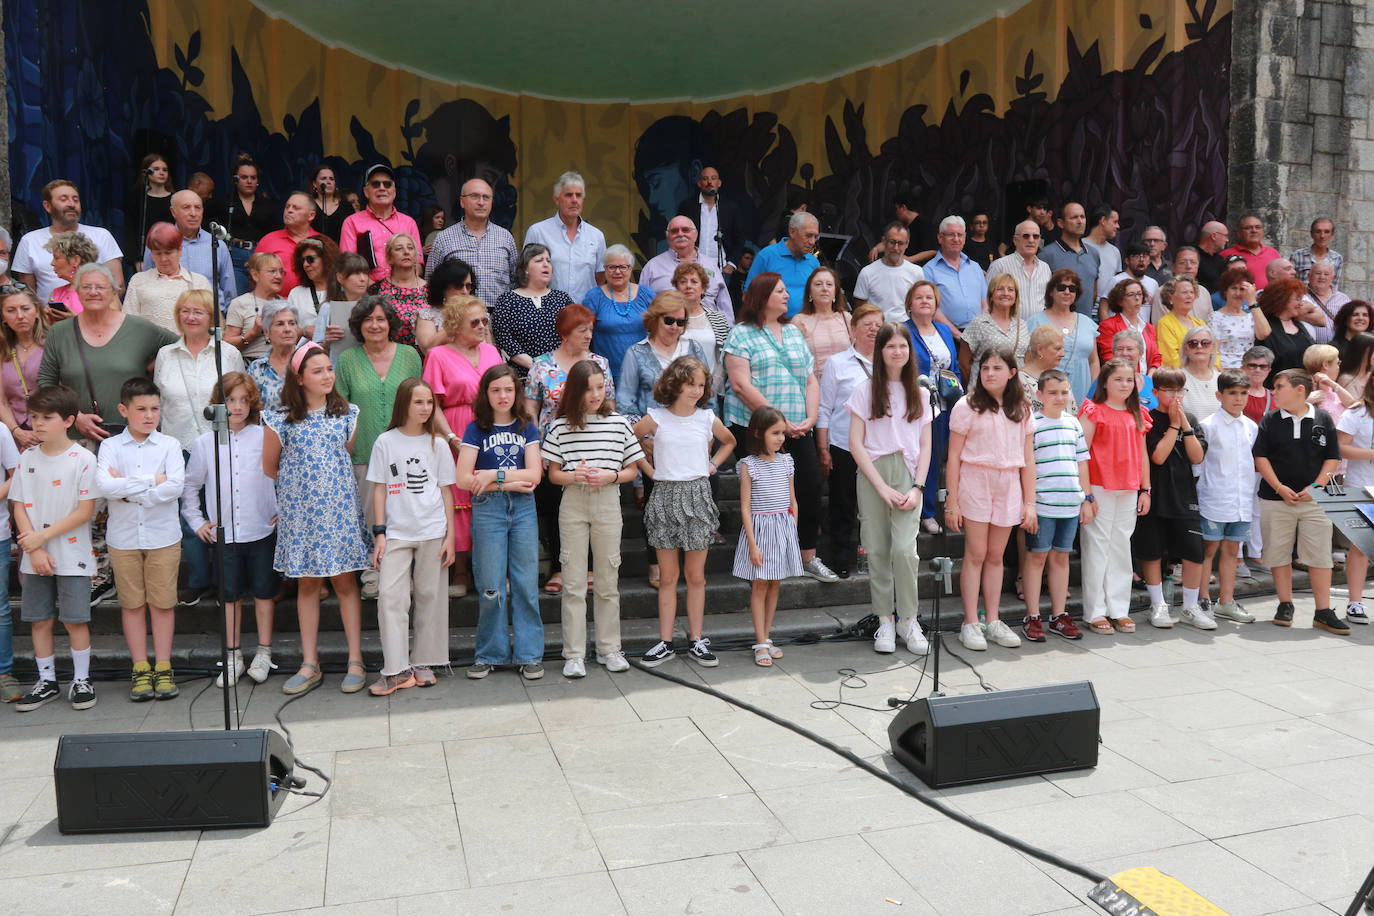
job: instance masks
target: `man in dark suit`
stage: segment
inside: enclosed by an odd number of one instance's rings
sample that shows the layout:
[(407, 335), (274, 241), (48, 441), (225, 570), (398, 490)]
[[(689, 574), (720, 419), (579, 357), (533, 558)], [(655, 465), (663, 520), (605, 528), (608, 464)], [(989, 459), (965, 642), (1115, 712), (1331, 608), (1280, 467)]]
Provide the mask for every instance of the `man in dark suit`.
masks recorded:
[(699, 194), (684, 201), (678, 208), (678, 215), (688, 217), (699, 229), (698, 246), (700, 263), (719, 269), (727, 277), (735, 271), (738, 260), (748, 239), (743, 218), (738, 206), (720, 197), (721, 178), (717, 169), (707, 165), (701, 170), (697, 183)]

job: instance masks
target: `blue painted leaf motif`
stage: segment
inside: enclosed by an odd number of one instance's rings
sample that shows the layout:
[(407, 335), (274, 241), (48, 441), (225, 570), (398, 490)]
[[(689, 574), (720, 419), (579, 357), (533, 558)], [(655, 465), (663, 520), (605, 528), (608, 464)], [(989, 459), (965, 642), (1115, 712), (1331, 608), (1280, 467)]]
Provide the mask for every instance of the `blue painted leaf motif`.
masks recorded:
[(199, 67), (191, 66), (185, 72), (186, 81), (189, 85), (196, 86), (200, 86), (204, 79), (204, 73)]
[(201, 31), (198, 29), (192, 33), (188, 40), (186, 55), (188, 62), (193, 61), (199, 56), (201, 47)]

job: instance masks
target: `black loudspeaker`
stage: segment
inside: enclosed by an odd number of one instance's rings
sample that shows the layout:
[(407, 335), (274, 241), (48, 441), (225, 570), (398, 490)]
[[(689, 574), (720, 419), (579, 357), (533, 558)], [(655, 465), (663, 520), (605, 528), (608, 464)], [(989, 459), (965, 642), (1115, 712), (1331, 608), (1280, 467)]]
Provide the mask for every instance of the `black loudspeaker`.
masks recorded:
[(274, 730), (67, 735), (60, 737), (55, 764), (55, 783), (59, 831), (64, 834), (268, 826), (288, 794), (286, 783), (294, 766), (294, 755), (285, 740)]
[(920, 699), (903, 708), (888, 728), (892, 752), (899, 762), (933, 788), (1096, 766), (1098, 755), (1100, 711), (1091, 683), (1080, 683)]

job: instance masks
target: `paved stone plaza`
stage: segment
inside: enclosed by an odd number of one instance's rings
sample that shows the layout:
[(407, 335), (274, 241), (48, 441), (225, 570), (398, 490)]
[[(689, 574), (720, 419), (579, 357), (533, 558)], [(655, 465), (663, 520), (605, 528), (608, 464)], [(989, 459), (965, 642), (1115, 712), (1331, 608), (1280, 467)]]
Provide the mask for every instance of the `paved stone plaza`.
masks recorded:
[[(335, 777), (325, 800), (290, 799), (270, 829), (65, 838), (57, 832), (51, 773), (57, 737), (65, 732), (185, 730), (190, 702), (204, 682), (187, 683), (179, 700), (133, 706), (115, 683), (104, 683), (94, 715), (55, 703), (28, 715), (0, 709), (0, 828), (0, 909), (9, 914), (312, 913), (516, 913), (1091, 914), (1086, 881), (1021, 855), (951, 821), (806, 740), (713, 698), (633, 671), (612, 677), (593, 664), (585, 681), (569, 683), (552, 663), (545, 680), (527, 685), (506, 671), (479, 682), (443, 676), (435, 689), (403, 691), (386, 700), (338, 694), (337, 678), (285, 710), (300, 756)], [(1262, 622), (1247, 627), (1223, 622), (1215, 635), (1179, 628), (974, 653), (947, 639), (997, 689), (1090, 678), (1102, 704), (1102, 755), (1097, 769), (937, 792), (972, 817), (1107, 873), (1150, 864), (1180, 879), (1232, 915), (1341, 913), (1374, 861), (1374, 631), (1341, 638), (1310, 630), (1310, 597), (1290, 632), (1269, 625), (1272, 600), (1250, 601)], [(790, 647), (772, 672), (755, 668), (748, 652), (727, 652), (714, 671), (676, 660), (661, 669), (699, 680), (786, 716), (899, 773), (887, 750), (888, 712), (813, 710), (811, 701), (837, 697), (840, 667), (862, 672), (868, 687), (844, 692), (844, 700), (885, 708), (887, 696), (908, 696), (921, 674), (911, 655), (877, 656), (862, 642)], [(282, 700), (279, 677), (241, 696), (247, 726), (269, 726)], [(949, 693), (979, 690), (972, 671), (945, 655), (941, 679)], [(220, 726), (219, 694), (212, 688), (194, 700), (196, 728)]]

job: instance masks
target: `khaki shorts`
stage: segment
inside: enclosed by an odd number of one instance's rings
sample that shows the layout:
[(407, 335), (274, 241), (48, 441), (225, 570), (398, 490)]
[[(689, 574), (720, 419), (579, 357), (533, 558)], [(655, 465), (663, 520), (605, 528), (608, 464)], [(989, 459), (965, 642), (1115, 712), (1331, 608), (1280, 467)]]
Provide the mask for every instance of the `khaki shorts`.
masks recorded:
[(1332, 546), (1333, 525), (1316, 501), (1304, 501), (1291, 506), (1281, 500), (1260, 499), (1260, 525), (1263, 542), (1262, 563), (1268, 567), (1282, 567), (1292, 564), (1293, 550), (1296, 543), (1299, 561), (1311, 568), (1328, 569), (1333, 567)]
[(176, 608), (181, 543), (179, 542), (169, 546), (153, 550), (127, 550), (110, 547), (109, 551), (120, 607), (127, 609), (135, 609), (148, 605), (162, 609)]

